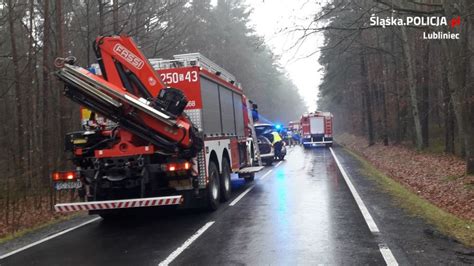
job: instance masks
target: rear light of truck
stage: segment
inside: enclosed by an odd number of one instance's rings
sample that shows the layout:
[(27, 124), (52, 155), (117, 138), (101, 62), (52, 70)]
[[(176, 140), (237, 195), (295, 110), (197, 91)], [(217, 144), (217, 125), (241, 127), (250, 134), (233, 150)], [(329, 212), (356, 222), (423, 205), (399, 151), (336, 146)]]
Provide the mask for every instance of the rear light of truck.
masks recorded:
[(185, 171), (191, 169), (191, 163), (189, 162), (179, 162), (175, 163), (170, 163), (166, 164), (166, 171), (170, 172), (179, 171)]
[(52, 180), (55, 181), (74, 181), (77, 179), (78, 179), (76, 172), (72, 171), (60, 171), (56, 172), (53, 172), (52, 175)]

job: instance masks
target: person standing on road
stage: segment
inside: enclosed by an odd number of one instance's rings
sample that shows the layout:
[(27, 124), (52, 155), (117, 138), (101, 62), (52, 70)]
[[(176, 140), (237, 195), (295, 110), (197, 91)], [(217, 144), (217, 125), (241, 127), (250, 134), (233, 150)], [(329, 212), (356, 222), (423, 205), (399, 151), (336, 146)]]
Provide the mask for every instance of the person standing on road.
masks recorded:
[(288, 145), (291, 146), (293, 146), (293, 136), (292, 136), (293, 134), (291, 130), (290, 129), (287, 133), (286, 137)]
[(292, 136), (293, 140), (296, 144), (297, 145), (301, 144), (300, 142), (300, 138), (299, 131), (298, 133), (297, 131), (293, 133)]
[(272, 143), (273, 146), (275, 151), (275, 156), (278, 157), (279, 157), (282, 149), (283, 143), (283, 141), (279, 133), (275, 131), (274, 131), (271, 133), (273, 138)]

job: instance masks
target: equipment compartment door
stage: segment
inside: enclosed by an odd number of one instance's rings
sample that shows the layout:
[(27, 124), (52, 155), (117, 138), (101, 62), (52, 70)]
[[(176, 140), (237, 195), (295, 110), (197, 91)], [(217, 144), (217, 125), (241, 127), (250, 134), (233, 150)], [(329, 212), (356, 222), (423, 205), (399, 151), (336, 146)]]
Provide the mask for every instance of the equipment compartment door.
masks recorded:
[(324, 134), (324, 117), (310, 117), (310, 133), (313, 134)]

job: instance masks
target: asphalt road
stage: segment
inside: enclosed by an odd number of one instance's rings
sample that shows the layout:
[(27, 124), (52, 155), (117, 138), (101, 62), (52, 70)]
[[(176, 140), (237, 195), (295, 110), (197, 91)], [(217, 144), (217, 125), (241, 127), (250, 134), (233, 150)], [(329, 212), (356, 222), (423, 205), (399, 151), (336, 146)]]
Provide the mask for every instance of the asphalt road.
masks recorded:
[[(377, 211), (375, 219), (381, 232), (374, 232), (368, 227), (367, 214), (362, 214), (359, 204), (354, 198), (329, 149), (304, 150), (300, 147), (293, 147), (284, 162), (263, 169), (257, 176), (255, 182), (248, 184), (238, 178), (233, 179), (233, 199), (222, 205), (216, 212), (194, 211), (159, 211), (152, 215), (141, 215), (115, 222), (106, 222), (101, 219), (0, 260), (0, 265), (156, 265), (161, 263), (175, 265), (238, 265), (242, 264), (257, 265), (316, 265), (320, 264), (383, 265), (387, 263), (414, 264), (428, 264), (434, 257), (422, 257), (418, 254), (409, 254), (395, 242), (389, 233), (385, 236), (385, 225), (379, 217), (383, 211)], [(435, 240), (431, 256), (443, 256), (447, 261), (439, 260), (435, 263), (471, 263), (468, 251), (464, 262), (452, 248), (453, 243), (447, 240)], [(418, 221), (413, 228), (426, 226), (422, 221)], [(362, 201), (369, 198), (373, 195), (361, 194)], [(397, 221), (393, 219), (388, 228), (396, 226)], [(361, 192), (366, 188), (358, 188), (355, 181), (354, 186)], [(373, 211), (372, 205), (368, 205), (368, 213)], [(395, 246), (393, 254), (390, 245)], [(442, 249), (446, 254), (438, 253)]]

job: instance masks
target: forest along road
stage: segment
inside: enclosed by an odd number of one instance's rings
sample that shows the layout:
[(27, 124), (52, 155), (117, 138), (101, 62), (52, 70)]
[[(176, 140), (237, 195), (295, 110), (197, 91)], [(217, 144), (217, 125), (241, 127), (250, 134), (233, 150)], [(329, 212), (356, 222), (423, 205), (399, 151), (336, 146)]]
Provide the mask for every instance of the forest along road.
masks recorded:
[[(221, 205), (218, 211), (212, 213), (203, 211), (165, 211), (157, 210), (158, 214), (141, 216), (119, 221), (107, 222), (100, 219), (76, 229), (4, 258), (0, 261), (0, 265), (162, 265), (168, 264), (181, 265), (195, 264), (204, 265), (248, 264), (253, 265), (281, 264), (285, 265), (300, 264), (359, 264), (393, 265), (424, 261), (408, 259), (405, 251), (392, 252), (383, 235), (378, 229), (384, 226), (373, 221), (361, 195), (354, 195), (340, 170), (331, 150), (324, 148), (305, 150), (300, 147), (291, 147), (285, 161), (266, 168), (257, 175), (255, 182), (248, 184), (238, 178), (233, 179), (233, 199)], [(335, 154), (342, 153), (342, 149), (335, 148)]]

